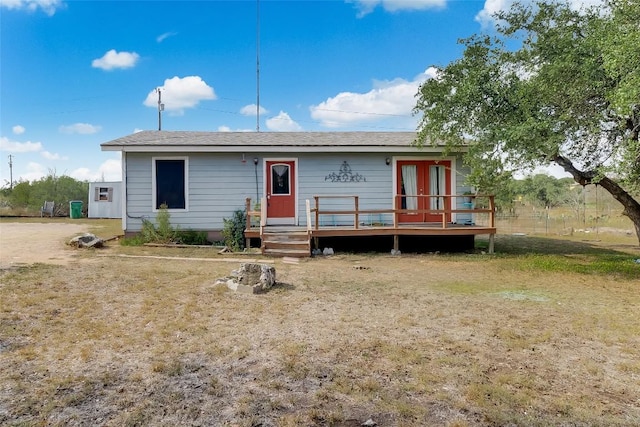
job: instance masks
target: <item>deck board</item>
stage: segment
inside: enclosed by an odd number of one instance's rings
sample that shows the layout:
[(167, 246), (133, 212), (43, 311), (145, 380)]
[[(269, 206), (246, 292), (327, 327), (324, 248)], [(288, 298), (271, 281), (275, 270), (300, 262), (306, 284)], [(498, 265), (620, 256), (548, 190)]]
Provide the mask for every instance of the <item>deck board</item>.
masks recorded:
[[(447, 224), (447, 228), (443, 228), (441, 223), (425, 223), (423, 224), (402, 224), (397, 227), (389, 226), (378, 226), (360, 225), (357, 229), (352, 226), (322, 226), (317, 229), (313, 228), (309, 231), (310, 237), (346, 237), (369, 236), (438, 236), (482, 235), (485, 234), (490, 235), (496, 233), (496, 228), (492, 227), (455, 224)], [(264, 232), (276, 233), (307, 232), (307, 227), (285, 226), (266, 226)], [(260, 238), (260, 230), (257, 226), (245, 230), (245, 236), (248, 238)]]

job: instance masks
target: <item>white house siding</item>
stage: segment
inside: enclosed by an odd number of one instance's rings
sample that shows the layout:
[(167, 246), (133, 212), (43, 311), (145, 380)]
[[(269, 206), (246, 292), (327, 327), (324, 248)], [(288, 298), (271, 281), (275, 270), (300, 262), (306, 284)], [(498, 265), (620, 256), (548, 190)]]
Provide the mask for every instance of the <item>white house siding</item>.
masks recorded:
[[(127, 207), (126, 232), (141, 231), (142, 218), (155, 220), (152, 198), (152, 159), (164, 157), (188, 157), (188, 211), (171, 211), (171, 224), (182, 229), (205, 230), (209, 231), (223, 229), (223, 218), (230, 218), (235, 210), (244, 208), (246, 197), (256, 201), (256, 177), (253, 159), (258, 157), (258, 190), (260, 198), (264, 193), (264, 159), (274, 160), (282, 158), (297, 158), (298, 225), (306, 225), (305, 200), (310, 199), (312, 207), (314, 195), (358, 195), (360, 209), (391, 209), (393, 205), (393, 163), (386, 165), (385, 158), (394, 159), (394, 153), (255, 153), (247, 154), (243, 163), (241, 153), (127, 153), (126, 175), (127, 183)], [(321, 209), (353, 209), (353, 199), (321, 199)], [(333, 173), (338, 174), (345, 160), (351, 169), (355, 181), (345, 182), (332, 182), (329, 176)], [(456, 193), (461, 194), (470, 188), (465, 185), (466, 172), (458, 158), (456, 162)], [(326, 224), (353, 224), (353, 217), (340, 215), (321, 219)], [(362, 215), (360, 222), (392, 222), (391, 214), (379, 215)], [(439, 158), (439, 154), (421, 153), (413, 157)]]
[[(310, 199), (312, 208), (314, 205), (313, 196), (318, 195), (357, 195), (359, 199), (359, 208), (363, 210), (374, 209), (393, 209), (394, 181), (393, 159), (398, 156), (404, 159), (411, 158), (440, 159), (440, 154), (424, 152), (417, 155), (412, 155), (393, 153), (384, 154), (358, 153), (325, 154), (303, 155), (299, 156), (299, 191), (298, 208), (300, 225), (306, 225), (305, 200)], [(469, 168), (464, 167), (461, 159), (457, 158), (454, 164), (455, 185), (454, 194), (461, 194), (472, 189), (465, 183)], [(354, 210), (354, 198), (327, 199), (323, 197), (320, 201), (321, 210)], [(353, 182), (334, 182), (326, 178), (332, 173), (338, 173), (344, 161), (349, 165), (352, 175), (357, 179)], [(343, 215), (327, 215), (320, 218), (321, 225), (353, 225), (353, 216)], [(362, 223), (378, 223), (393, 224), (392, 214), (364, 214), (358, 219)], [(468, 214), (458, 214), (457, 221), (467, 221), (472, 217)], [(461, 197), (457, 202), (461, 209), (463, 201)], [(386, 164), (387, 157), (391, 160), (391, 164)]]
[[(140, 231), (143, 217), (155, 221), (157, 212), (154, 212), (152, 200), (152, 158), (183, 156), (188, 158), (188, 211), (170, 210), (171, 224), (182, 229), (205, 230), (220, 230), (223, 225), (223, 218), (230, 218), (235, 209), (244, 209), (246, 197), (256, 198), (255, 172), (252, 157), (242, 163), (240, 154), (194, 154), (174, 153), (150, 154), (128, 153), (127, 158), (127, 179), (128, 183), (127, 206), (127, 231)], [(261, 165), (258, 165), (259, 188), (262, 189)]]
[[(317, 195), (358, 195), (360, 209), (391, 209), (393, 205), (392, 189), (392, 166), (385, 163), (385, 158), (390, 156), (386, 154), (354, 153), (342, 153), (338, 154), (316, 154), (299, 156), (299, 193), (298, 206), (300, 225), (306, 225), (305, 204), (306, 199), (310, 199), (312, 208), (314, 204), (313, 197)], [(321, 197), (320, 204), (321, 210), (354, 210), (354, 198), (329, 199)], [(320, 221), (322, 225), (353, 225), (353, 216), (341, 215), (321, 216)], [(343, 182), (332, 182), (330, 174), (339, 174), (344, 161), (350, 168), (353, 181)], [(360, 218), (361, 222), (373, 221), (378, 222), (382, 220), (379, 216), (371, 217), (366, 215)], [(391, 222), (391, 215), (387, 215), (386, 221)]]

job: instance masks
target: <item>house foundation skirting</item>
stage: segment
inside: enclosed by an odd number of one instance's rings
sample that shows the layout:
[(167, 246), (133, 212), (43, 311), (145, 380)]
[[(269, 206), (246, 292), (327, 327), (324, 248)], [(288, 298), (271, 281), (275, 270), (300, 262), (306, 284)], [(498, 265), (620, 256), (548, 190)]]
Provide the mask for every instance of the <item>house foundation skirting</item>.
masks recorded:
[[(304, 227), (263, 227), (263, 234), (267, 229), (269, 234), (282, 233), (294, 233), (307, 232), (313, 248), (320, 249), (320, 242), (330, 242), (339, 240), (345, 242), (350, 239), (354, 242), (360, 240), (364, 242), (368, 238), (389, 238), (389, 248), (397, 252), (402, 250), (402, 246), (410, 246), (410, 242), (414, 243), (421, 240), (430, 243), (437, 243), (439, 247), (446, 247), (447, 251), (468, 250), (469, 242), (473, 242), (476, 235), (487, 235), (489, 239), (488, 253), (494, 253), (494, 237), (497, 229), (490, 227), (466, 226), (453, 226), (442, 228), (436, 225), (425, 224), (421, 226), (379, 227), (361, 227), (357, 229), (350, 227), (326, 227), (308, 230)], [(245, 229), (245, 238), (250, 239), (261, 239), (260, 228)], [(354, 243), (353, 248), (358, 247), (358, 243)]]

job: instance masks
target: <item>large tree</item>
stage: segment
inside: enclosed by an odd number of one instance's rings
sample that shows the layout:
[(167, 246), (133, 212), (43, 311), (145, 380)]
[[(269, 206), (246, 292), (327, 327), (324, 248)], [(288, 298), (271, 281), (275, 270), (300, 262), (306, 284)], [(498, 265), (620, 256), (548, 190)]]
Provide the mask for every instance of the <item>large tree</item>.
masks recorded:
[(632, 220), (640, 240), (640, 204), (635, 197), (640, 190), (640, 0), (606, 0), (600, 8), (575, 10), (569, 4), (542, 2), (532, 5), (516, 4), (509, 10), (496, 14), (496, 27), (492, 34), (480, 34), (461, 41), (466, 46), (461, 58), (438, 70), (437, 76), (421, 85), (415, 112), (421, 115), (416, 144), (421, 145), (443, 140), (451, 150), (465, 145), (469, 149), (465, 159), (472, 169), (470, 182), (487, 192), (510, 171), (557, 163), (581, 185), (599, 184), (624, 206), (624, 214)]

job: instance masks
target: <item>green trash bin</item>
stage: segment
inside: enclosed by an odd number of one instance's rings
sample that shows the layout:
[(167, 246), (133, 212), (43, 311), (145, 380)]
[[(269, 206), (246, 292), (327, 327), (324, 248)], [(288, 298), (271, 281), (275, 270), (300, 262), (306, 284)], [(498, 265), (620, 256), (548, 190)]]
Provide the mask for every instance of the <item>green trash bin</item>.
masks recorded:
[(73, 219), (77, 219), (82, 218), (82, 210), (83, 202), (81, 201), (76, 200), (74, 201), (70, 201), (70, 218)]

